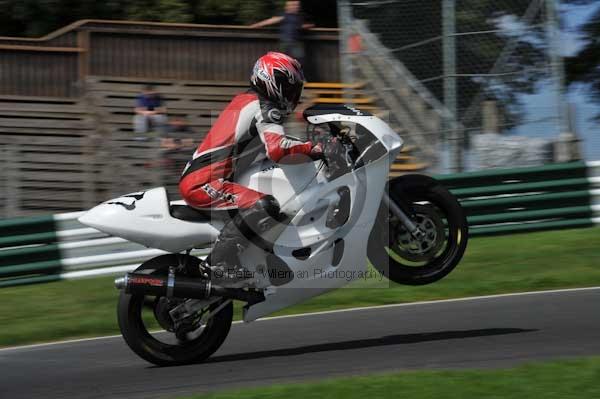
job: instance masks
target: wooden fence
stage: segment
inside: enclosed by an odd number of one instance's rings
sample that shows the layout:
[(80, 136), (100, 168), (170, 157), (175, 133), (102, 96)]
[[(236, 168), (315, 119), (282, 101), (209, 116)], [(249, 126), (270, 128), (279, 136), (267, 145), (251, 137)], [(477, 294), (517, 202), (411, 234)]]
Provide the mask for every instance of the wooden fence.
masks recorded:
[[(195, 146), (204, 136), (219, 113), (235, 94), (248, 90), (247, 81), (194, 81), (170, 79), (89, 76), (85, 85), (85, 96), (77, 98), (12, 96), (0, 96), (0, 216), (10, 217), (74, 211), (90, 208), (99, 202), (122, 194), (156, 186), (165, 186), (175, 199), (178, 195), (179, 177)], [(157, 137), (158, 132), (137, 137), (132, 127), (135, 99), (144, 85), (153, 83), (166, 101), (169, 117), (185, 117), (193, 133), (177, 134), (185, 145), (181, 148), (169, 148)], [(333, 83), (309, 83), (304, 91), (302, 102), (326, 104), (334, 104), (342, 101), (343, 90)], [(427, 166), (416, 161), (410, 154), (403, 152), (392, 168), (392, 174), (414, 171)], [(353, 90), (356, 102), (362, 107), (372, 107), (370, 97), (357, 85)], [(286, 131), (301, 138), (307, 127), (293, 118), (286, 125)]]
[[(0, 95), (14, 95), (60, 97), (78, 97), (82, 92), (82, 84), (89, 75), (190, 80), (244, 81), (248, 78), (251, 67), (256, 59), (267, 51), (278, 49), (278, 32), (273, 29), (255, 29), (243, 26), (222, 26), (121, 21), (83, 20), (38, 39), (0, 37)], [(334, 29), (312, 29), (305, 34), (304, 40), (308, 56), (304, 65), (307, 78), (311, 81), (339, 81), (338, 31)]]

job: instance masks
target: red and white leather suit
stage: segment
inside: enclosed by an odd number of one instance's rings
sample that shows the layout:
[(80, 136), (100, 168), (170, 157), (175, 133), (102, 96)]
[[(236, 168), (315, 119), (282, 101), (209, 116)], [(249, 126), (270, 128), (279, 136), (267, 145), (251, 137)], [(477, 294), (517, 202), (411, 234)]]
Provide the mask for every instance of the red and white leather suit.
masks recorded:
[(264, 103), (262, 104), (255, 92), (247, 92), (236, 96), (222, 112), (197, 150), (183, 173), (179, 186), (182, 197), (193, 208), (248, 209), (266, 195), (230, 181), (236, 170), (242, 170), (251, 163), (259, 162), (267, 158), (279, 163), (290, 163), (307, 162), (312, 146), (310, 142), (303, 143), (289, 138), (285, 136), (280, 112)]

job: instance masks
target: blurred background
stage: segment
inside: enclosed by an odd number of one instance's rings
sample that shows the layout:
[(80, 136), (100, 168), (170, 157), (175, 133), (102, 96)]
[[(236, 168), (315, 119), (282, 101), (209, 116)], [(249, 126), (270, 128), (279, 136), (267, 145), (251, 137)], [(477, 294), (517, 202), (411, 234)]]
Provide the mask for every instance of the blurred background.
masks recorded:
[[(593, 1), (518, 1), (510, 0), (488, 1), (457, 0), (422, 2), (408, 1), (355, 2), (347, 4), (347, 11), (342, 12), (341, 26), (352, 26), (347, 33), (365, 45), (361, 50), (371, 60), (378, 57), (391, 82), (400, 80), (441, 117), (437, 126), (430, 127), (431, 140), (424, 139), (430, 146), (438, 138), (443, 144), (430, 149), (440, 157), (432, 162), (442, 171), (460, 171), (502, 166), (514, 166), (544, 162), (572, 160), (579, 157), (597, 158), (600, 150), (597, 127), (597, 110), (589, 103), (598, 93), (594, 89), (594, 74), (598, 63), (592, 60), (592, 54), (597, 53), (594, 42), (598, 34), (598, 3)], [(398, 119), (404, 119), (393, 105), (395, 100), (403, 100), (402, 88), (391, 83), (385, 87), (392, 88), (380, 98)], [(358, 60), (357, 67), (345, 69), (344, 78), (369, 77), (369, 68)], [(403, 124), (413, 134), (419, 130)], [(384, 77), (375, 75), (374, 79), (381, 82)]]
[[(413, 172), (433, 175), (459, 199), (469, 222), (469, 248), (458, 269), (438, 283), (421, 287), (403, 286), (375, 278), (350, 285), (284, 311), (289, 314), (411, 302), (557, 289), (600, 286), (598, 236), (600, 217), (600, 0), (310, 0), (296, 1), (274, 0), (0, 0), (0, 326), (0, 347), (118, 333), (113, 278), (164, 252), (108, 235), (77, 222), (83, 211), (111, 198), (157, 186), (166, 186), (172, 200), (179, 199), (177, 185), (182, 169), (219, 114), (235, 94), (247, 90), (251, 68), (258, 57), (271, 50), (285, 51), (302, 60), (307, 80), (300, 108), (315, 104), (348, 105), (372, 112), (387, 121), (407, 143), (391, 167), (390, 177)], [(275, 368), (294, 373), (318, 364), (332, 373), (368, 371), (377, 357), (393, 367), (468, 367), (496, 363), (498, 359), (521, 361), (598, 354), (597, 292), (578, 293), (553, 294), (483, 307), (452, 307), (414, 319), (408, 307), (396, 316), (354, 321), (346, 325), (316, 323), (300, 328), (307, 350), (328, 359), (308, 358), (294, 334), (280, 334), (290, 340), (274, 352), (267, 337), (244, 348), (260, 355), (221, 365), (243, 373), (224, 373), (227, 381), (255, 381), (242, 371), (255, 369), (262, 356)], [(6, 393), (30, 388), (47, 397), (60, 397), (100, 395), (110, 386), (121, 397), (131, 390), (146, 398), (151, 385), (164, 381), (172, 388), (189, 375), (179, 369), (163, 379), (165, 369), (140, 370), (120, 341), (69, 354), (49, 351), (14, 352), (14, 364), (4, 351)], [(438, 389), (442, 398), (462, 387), (472, 394), (454, 396), (480, 398), (484, 382), (494, 397), (598, 397), (599, 358), (540, 369), (528, 368), (490, 378), (490, 374), (449, 377), (450, 385), (442, 385), (439, 374), (415, 375), (414, 397), (434, 397), (427, 389)], [(345, 396), (395, 397), (408, 389), (355, 378), (341, 383)], [(294, 116), (285, 127), (294, 135), (302, 135), (306, 127)], [(204, 370), (190, 367), (194, 380), (206, 385)], [(440, 354), (422, 349), (437, 342)], [(512, 389), (527, 390), (521, 395), (501, 394)], [(96, 378), (104, 372), (109, 383), (103, 386)], [(348, 368), (354, 352), (358, 369)], [(288, 347), (298, 356), (282, 356)], [(225, 370), (213, 362), (205, 367)], [(352, 352), (355, 342), (364, 351)], [(293, 389), (298, 398), (306, 391)]]
[[(600, 4), (592, 0), (472, 0), (292, 1), (184, 0), (124, 1), (6, 0), (0, 11), (0, 216), (10, 217), (82, 210), (123, 193), (165, 184), (175, 200), (179, 173), (217, 115), (235, 93), (245, 90), (251, 66), (257, 57), (269, 50), (285, 50), (302, 60), (308, 82), (303, 97), (304, 105), (347, 103), (376, 113), (388, 121), (409, 143), (392, 168), (391, 175), (418, 171), (441, 173), (599, 159), (600, 72), (599, 64)], [(297, 121), (289, 127), (291, 131), (303, 131)]]

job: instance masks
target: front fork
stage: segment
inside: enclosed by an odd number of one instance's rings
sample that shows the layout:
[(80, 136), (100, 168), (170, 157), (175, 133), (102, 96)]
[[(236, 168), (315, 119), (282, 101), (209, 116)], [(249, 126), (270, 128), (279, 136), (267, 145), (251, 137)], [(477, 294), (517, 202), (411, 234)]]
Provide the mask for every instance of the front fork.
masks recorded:
[(396, 216), (407, 230), (413, 237), (418, 239), (424, 236), (424, 233), (413, 221), (394, 201), (389, 195), (386, 190), (383, 195), (383, 202), (388, 208), (394, 216)]

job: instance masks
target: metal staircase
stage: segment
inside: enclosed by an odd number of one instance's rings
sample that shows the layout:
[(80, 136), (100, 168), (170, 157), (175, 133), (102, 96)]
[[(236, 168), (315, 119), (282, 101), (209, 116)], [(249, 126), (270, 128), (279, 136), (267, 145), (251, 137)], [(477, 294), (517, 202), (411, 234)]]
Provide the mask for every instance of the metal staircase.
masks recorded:
[(443, 130), (442, 127), (443, 121), (450, 121), (454, 119), (449, 110), (431, 94), (397, 58), (392, 55), (375, 34), (370, 31), (365, 20), (353, 20), (349, 35), (358, 47), (349, 52), (345, 58), (345, 62), (349, 62), (354, 80), (367, 82), (364, 90), (372, 92), (378, 107), (389, 112), (388, 122), (401, 133), (406, 142), (412, 147), (412, 152), (420, 161), (420, 166), (429, 168), (434, 171), (440, 168), (440, 149)]

